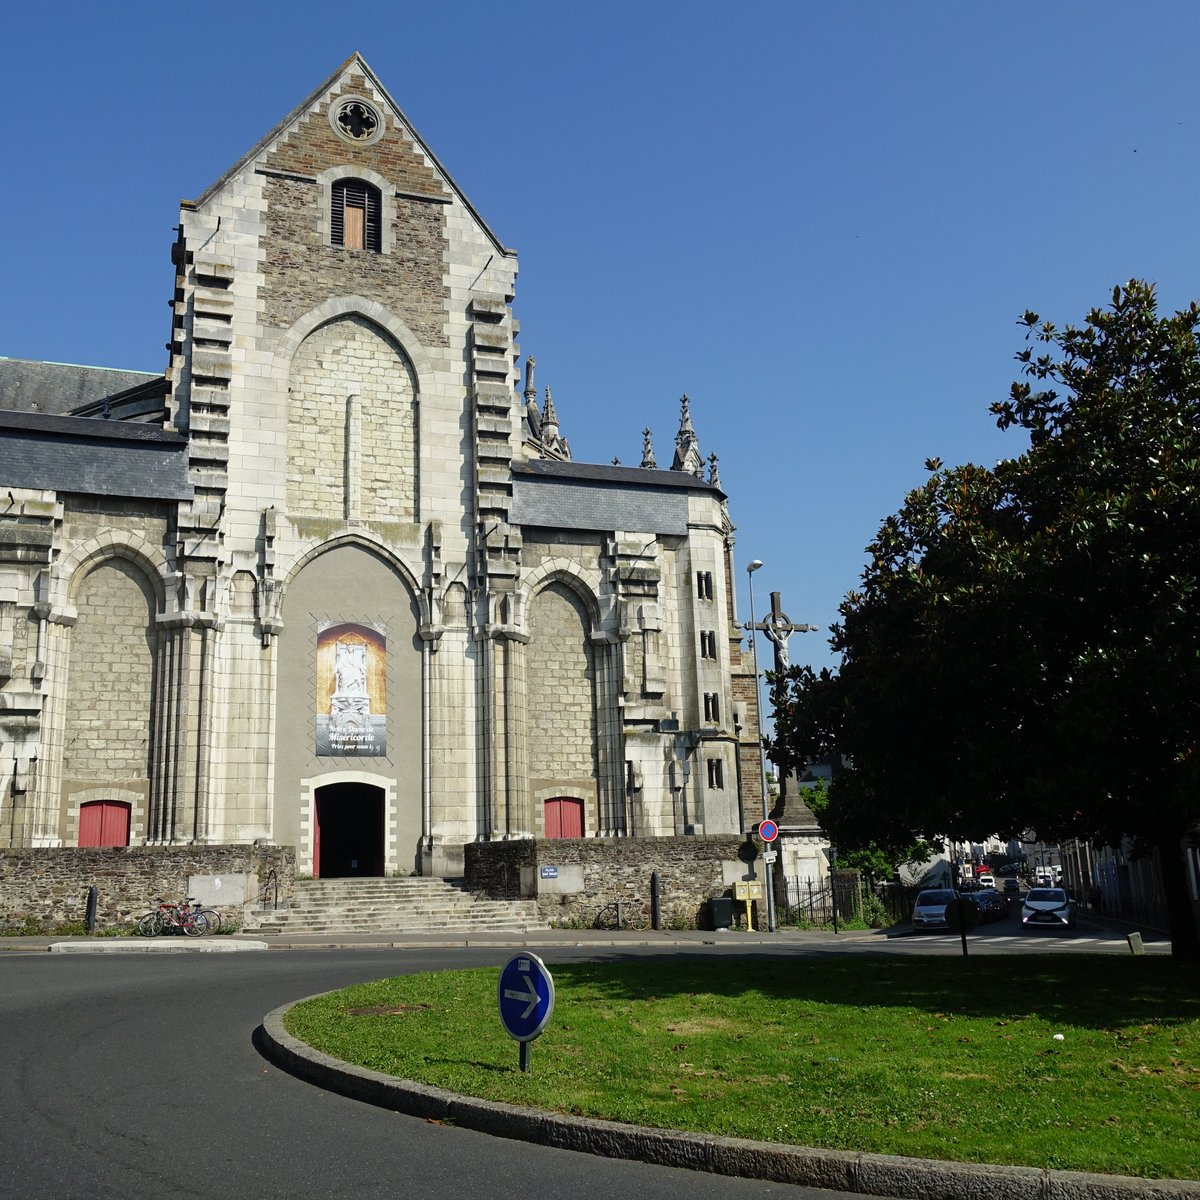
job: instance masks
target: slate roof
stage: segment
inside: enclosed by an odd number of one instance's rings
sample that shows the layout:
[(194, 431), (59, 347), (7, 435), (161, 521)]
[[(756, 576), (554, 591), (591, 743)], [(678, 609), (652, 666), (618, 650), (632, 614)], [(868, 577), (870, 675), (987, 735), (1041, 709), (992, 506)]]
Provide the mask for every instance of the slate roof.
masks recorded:
[(0, 409), (54, 415), (65, 415), (113, 396), (153, 384), (162, 377), (153, 373), (0, 357)]
[(194, 493), (188, 478), (187, 441), (181, 435), (148, 423), (6, 411), (0, 409), (0, 482), (3, 486), (112, 496), (178, 500), (190, 499)]
[(688, 492), (701, 491), (721, 500), (725, 494), (713, 485), (687, 472), (579, 463), (571, 461), (535, 460), (513, 466), (512, 520), (519, 525), (594, 531), (617, 531), (685, 535), (688, 525)]
[(626, 485), (650, 488), (709, 492), (723, 499), (726, 495), (719, 487), (687, 472), (615, 465), (590, 464), (572, 461), (539, 460), (513, 464), (514, 473), (523, 473), (543, 477), (577, 481)]

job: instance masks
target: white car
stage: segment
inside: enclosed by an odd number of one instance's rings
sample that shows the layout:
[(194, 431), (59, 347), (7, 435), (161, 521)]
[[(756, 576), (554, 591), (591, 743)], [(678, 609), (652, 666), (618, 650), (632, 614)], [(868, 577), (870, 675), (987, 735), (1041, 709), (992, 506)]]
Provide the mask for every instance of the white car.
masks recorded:
[(1064, 889), (1051, 887), (1035, 887), (1026, 894), (1021, 908), (1021, 922), (1024, 927), (1074, 928), (1076, 922), (1075, 905)]
[(981, 889), (995, 889), (995, 878), (993, 874), (989, 873), (982, 873), (977, 877), (977, 881)]

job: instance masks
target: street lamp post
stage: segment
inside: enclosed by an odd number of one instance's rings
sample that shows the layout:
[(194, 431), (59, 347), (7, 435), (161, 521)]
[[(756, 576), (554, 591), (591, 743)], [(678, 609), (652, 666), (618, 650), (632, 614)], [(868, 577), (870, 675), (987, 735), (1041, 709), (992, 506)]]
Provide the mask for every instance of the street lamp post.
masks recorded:
[[(760, 764), (760, 781), (762, 797), (762, 818), (766, 821), (769, 817), (769, 809), (765, 762), (765, 754), (763, 745), (761, 688), (757, 655), (757, 634), (755, 629), (753, 573), (763, 566), (762, 561), (755, 559), (747, 565), (750, 603), (750, 629), (758, 715), (758, 749)], [(765, 881), (768, 921), (768, 932), (776, 932), (775, 909), (773, 886), (773, 865), (768, 855), (774, 854), (769, 843), (764, 850)]]

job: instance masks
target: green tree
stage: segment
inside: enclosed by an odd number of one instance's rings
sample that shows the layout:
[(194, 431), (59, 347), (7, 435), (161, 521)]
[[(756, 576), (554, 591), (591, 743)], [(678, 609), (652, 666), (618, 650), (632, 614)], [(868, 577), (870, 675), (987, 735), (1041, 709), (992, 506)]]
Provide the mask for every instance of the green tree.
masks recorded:
[(1046, 841), (1076, 836), (1110, 842), (1126, 834), (1159, 853), (1176, 956), (1200, 959), (1200, 946), (1187, 886), (1183, 845), (1200, 823), (1200, 393), (1200, 308), (1159, 316), (1153, 286), (1133, 280), (1113, 292), (1111, 306), (1089, 312), (1083, 325), (1057, 328), (1030, 311), (1022, 318), (1027, 344), (1018, 354), (1024, 376), (992, 410), (1001, 429), (1025, 430), (1029, 448), (992, 469), (927, 462), (928, 476), (872, 541), (860, 588), (846, 596), (830, 643), (843, 659), (837, 672), (795, 667), (775, 683), (776, 729), (772, 757), (793, 766), (839, 750), (853, 765), (833, 784), (827, 820), (846, 844), (897, 844), (938, 833), (964, 840), (1034, 828)]
[(919, 838), (902, 845), (869, 839), (862, 843), (855, 828), (848, 829), (845, 845), (839, 838), (838, 818), (843, 814), (837, 807), (830, 809), (830, 787), (822, 780), (813, 785), (804, 787), (801, 794), (806, 805), (818, 820), (823, 830), (837, 848), (837, 867), (858, 869), (870, 884), (893, 881), (902, 866), (911, 866), (925, 862), (935, 853), (942, 849), (942, 843)]

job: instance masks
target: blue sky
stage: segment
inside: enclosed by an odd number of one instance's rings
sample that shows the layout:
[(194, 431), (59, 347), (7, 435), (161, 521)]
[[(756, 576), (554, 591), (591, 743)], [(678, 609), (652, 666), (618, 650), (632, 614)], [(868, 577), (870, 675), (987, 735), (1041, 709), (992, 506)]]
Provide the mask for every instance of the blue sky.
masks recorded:
[[(1200, 42), (1200, 7), (1192, 3), (764, 3), (513, 3), (243, 4), (41, 4), (5, 14), (0, 55), (11, 103), (1, 133), (8, 185), (0, 193), (0, 355), (150, 370), (165, 368), (172, 275), (168, 256), (180, 198), (196, 196), (356, 49), (361, 52), (500, 238), (521, 252), (516, 312), (578, 460), (639, 462), (642, 426), (651, 426), (660, 465), (670, 461), (681, 393), (688, 392), (704, 453), (716, 450), (736, 525), (741, 616), (746, 617), (745, 563), (758, 557), (757, 609), (778, 589), (792, 619), (826, 627), (862, 569), (864, 545), (922, 476), (926, 457), (990, 463), (1022, 448), (1016, 434), (999, 434), (987, 410), (1016, 376), (1017, 316), (1029, 307), (1060, 323), (1077, 320), (1133, 275), (1156, 281), (1164, 307), (1200, 298), (1195, 48)], [(831, 663), (823, 632), (793, 639), (792, 660)]]

